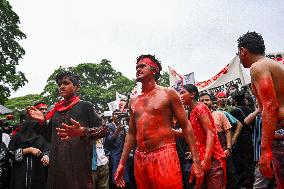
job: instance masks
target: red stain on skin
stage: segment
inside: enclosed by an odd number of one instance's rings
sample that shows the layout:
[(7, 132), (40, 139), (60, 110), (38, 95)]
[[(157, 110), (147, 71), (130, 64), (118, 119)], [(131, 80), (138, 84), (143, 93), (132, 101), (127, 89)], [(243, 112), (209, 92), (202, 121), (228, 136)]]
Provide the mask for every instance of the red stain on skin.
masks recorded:
[(264, 176), (269, 177), (271, 178), (273, 173), (270, 164), (272, 160), (272, 154), (271, 147), (274, 135), (274, 133), (278, 119), (279, 104), (276, 95), (273, 82), (271, 75), (270, 77), (260, 78), (257, 83), (254, 83), (254, 91), (257, 92), (256, 96), (259, 102), (260, 106), (262, 110), (262, 134), (261, 149), (262, 149), (260, 161), (260, 171)]

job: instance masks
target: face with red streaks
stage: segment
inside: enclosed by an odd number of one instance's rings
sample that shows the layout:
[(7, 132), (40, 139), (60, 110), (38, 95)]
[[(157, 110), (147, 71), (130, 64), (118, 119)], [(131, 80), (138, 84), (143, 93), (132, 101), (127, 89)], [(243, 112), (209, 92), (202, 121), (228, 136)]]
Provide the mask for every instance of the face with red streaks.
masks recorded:
[(185, 105), (189, 105), (194, 99), (194, 95), (196, 94), (188, 92), (185, 88), (183, 88), (179, 91), (179, 95), (181, 99), (183, 104)]
[(150, 66), (144, 62), (143, 61), (143, 60), (139, 62), (136, 66), (136, 81), (141, 82), (143, 79), (151, 77), (155, 77), (154, 76), (156, 73), (154, 69)]

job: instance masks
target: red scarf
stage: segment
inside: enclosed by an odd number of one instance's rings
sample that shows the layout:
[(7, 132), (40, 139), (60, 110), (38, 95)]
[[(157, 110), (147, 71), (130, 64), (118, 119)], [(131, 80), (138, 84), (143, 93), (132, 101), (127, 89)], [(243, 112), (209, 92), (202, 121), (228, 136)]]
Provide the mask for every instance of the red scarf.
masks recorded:
[(80, 100), (79, 96), (75, 96), (70, 99), (68, 100), (61, 100), (55, 103), (54, 108), (48, 112), (46, 116), (46, 120), (50, 120), (52, 118), (56, 111), (62, 112), (70, 109), (80, 101)]

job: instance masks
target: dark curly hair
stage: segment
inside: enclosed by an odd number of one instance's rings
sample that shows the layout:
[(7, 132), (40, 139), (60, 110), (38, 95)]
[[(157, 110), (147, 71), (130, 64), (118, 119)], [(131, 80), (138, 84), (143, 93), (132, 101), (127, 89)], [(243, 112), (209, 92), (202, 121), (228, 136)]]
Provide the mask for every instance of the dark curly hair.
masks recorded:
[(147, 58), (151, 59), (154, 63), (156, 63), (159, 69), (159, 71), (155, 74), (155, 78), (156, 82), (160, 77), (161, 75), (160, 73), (162, 69), (161, 64), (161, 62), (154, 56), (156, 55), (152, 55), (148, 54), (146, 55), (141, 55), (138, 57), (137, 58), (136, 64), (138, 64), (140, 60), (145, 59), (143, 58)]
[(199, 94), (198, 89), (195, 85), (191, 84), (185, 84), (187, 85), (183, 85), (184, 90), (185, 89), (190, 93), (194, 93), (194, 98), (197, 102), (199, 98)]
[(79, 76), (75, 75), (75, 74), (69, 71), (64, 71), (60, 72), (56, 75), (55, 80), (58, 85), (63, 79), (64, 78), (66, 77), (70, 79), (70, 80), (75, 86), (79, 86), (80, 84), (80, 80)]
[(265, 46), (264, 41), (261, 35), (255, 32), (247, 32), (247, 33), (240, 37), (239, 38), (237, 41), (238, 41), (238, 47), (241, 48), (241, 47), (246, 48), (252, 53), (257, 54), (264, 54), (265, 52)]

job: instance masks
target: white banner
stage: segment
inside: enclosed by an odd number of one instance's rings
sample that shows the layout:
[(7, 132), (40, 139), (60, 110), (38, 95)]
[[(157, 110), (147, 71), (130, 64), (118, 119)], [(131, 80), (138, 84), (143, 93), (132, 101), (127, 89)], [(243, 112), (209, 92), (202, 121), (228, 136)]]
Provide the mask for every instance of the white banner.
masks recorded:
[(195, 84), (201, 92), (207, 90), (207, 92), (215, 94), (216, 93), (222, 91), (226, 91), (231, 85), (236, 84), (240, 87), (241, 86), (246, 85), (250, 83), (250, 77), (245, 71), (243, 67), (240, 63), (239, 57), (235, 56), (230, 62), (230, 63), (223, 68), (220, 72), (210, 79), (202, 82), (198, 82)]
[(280, 62), (284, 64), (284, 52), (281, 52), (277, 53), (270, 53), (266, 54), (266, 56), (276, 61)]

